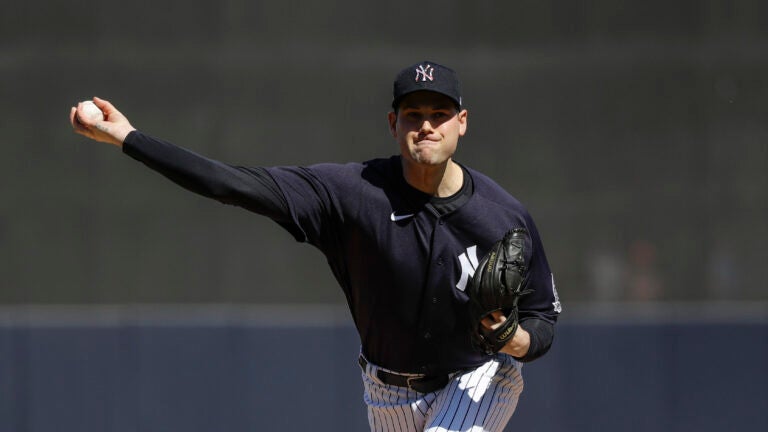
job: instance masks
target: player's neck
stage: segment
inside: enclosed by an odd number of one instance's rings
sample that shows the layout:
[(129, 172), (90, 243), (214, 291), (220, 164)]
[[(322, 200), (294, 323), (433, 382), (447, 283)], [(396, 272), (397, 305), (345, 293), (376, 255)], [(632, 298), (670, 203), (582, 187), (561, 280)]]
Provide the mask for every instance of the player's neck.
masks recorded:
[(445, 164), (437, 165), (432, 165), (410, 164), (403, 159), (403, 174), (407, 183), (413, 187), (427, 194), (438, 197), (446, 197), (451, 196), (458, 192), (461, 188), (463, 183), (463, 171), (459, 165), (449, 159)]

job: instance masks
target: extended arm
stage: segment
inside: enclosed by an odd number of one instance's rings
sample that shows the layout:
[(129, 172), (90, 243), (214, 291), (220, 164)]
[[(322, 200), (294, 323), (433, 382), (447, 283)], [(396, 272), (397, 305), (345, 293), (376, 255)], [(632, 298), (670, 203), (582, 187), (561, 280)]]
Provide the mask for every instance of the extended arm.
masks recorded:
[(94, 102), (104, 113), (106, 120), (91, 121), (81, 111), (81, 104), (71, 109), (70, 120), (75, 132), (97, 141), (113, 144), (121, 148), (124, 153), (143, 163), (186, 189), (226, 204), (236, 205), (269, 217), (282, 224), (291, 220), (286, 200), (272, 177), (262, 168), (250, 168), (231, 165), (205, 157), (170, 143), (142, 133), (134, 128), (125, 116), (106, 100), (94, 98)]

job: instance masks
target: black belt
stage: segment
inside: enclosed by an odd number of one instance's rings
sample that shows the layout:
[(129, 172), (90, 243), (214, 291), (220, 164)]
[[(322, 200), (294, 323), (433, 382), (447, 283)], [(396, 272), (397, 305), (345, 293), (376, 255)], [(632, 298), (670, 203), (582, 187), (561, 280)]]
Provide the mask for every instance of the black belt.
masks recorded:
[[(410, 376), (391, 373), (381, 369), (376, 369), (376, 377), (385, 384), (408, 388), (417, 392), (426, 394), (436, 391), (444, 387), (449, 381), (449, 375), (421, 376)], [(367, 360), (361, 355), (359, 358), (359, 364), (365, 372), (368, 364)]]

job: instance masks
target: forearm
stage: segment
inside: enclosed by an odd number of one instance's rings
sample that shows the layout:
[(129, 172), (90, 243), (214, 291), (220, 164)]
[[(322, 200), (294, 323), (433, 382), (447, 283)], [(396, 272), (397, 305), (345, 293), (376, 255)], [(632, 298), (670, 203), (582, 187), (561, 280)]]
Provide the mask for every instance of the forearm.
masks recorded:
[(526, 362), (532, 361), (546, 354), (550, 348), (554, 337), (554, 325), (544, 320), (536, 318), (530, 318), (521, 322), (512, 340), (502, 350), (502, 352), (509, 354), (521, 361)]
[(200, 155), (163, 140), (155, 138), (137, 131), (132, 131), (125, 138), (122, 149), (125, 154), (139, 161), (168, 178), (177, 184), (191, 191), (227, 204), (239, 206), (280, 221), (288, 216), (287, 204), (275, 182), (263, 169), (232, 166)]
[(531, 336), (522, 325), (519, 325), (511, 341), (506, 344), (500, 351), (518, 358), (522, 358), (530, 351)]
[(522, 362), (530, 362), (546, 354), (549, 350), (555, 337), (555, 325), (548, 321), (537, 318), (529, 318), (520, 322), (520, 326), (524, 331), (527, 336), (525, 337), (528, 341), (528, 348), (524, 351), (521, 350), (512, 355)]

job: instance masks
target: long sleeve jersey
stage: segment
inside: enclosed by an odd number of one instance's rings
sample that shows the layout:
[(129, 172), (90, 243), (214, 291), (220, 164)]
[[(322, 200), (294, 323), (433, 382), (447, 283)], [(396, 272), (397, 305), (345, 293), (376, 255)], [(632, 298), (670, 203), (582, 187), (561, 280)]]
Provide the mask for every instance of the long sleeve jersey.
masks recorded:
[(252, 167), (236, 166), (213, 160), (135, 130), (126, 137), (122, 151), (187, 189), (227, 204), (239, 206), (272, 219), (288, 231), (299, 241), (313, 245), (323, 253), (334, 276), (344, 293), (360, 338), (363, 353), (369, 361), (392, 370), (411, 373), (444, 373), (477, 366), (488, 360), (488, 356), (475, 349), (471, 343), (466, 287), (480, 258), (511, 228), (524, 228), (530, 233), (525, 248), (526, 274), (523, 288), (533, 291), (520, 299), (519, 310), (521, 325), (531, 333), (531, 349), (523, 361), (529, 361), (544, 354), (552, 343), (553, 327), (561, 310), (552, 274), (534, 221), (522, 204), (484, 174), (462, 165), (466, 184), (455, 198), (441, 201), (410, 186), (404, 179), (400, 156), (343, 164), (320, 164), (308, 166)]

